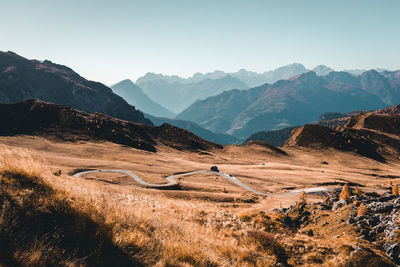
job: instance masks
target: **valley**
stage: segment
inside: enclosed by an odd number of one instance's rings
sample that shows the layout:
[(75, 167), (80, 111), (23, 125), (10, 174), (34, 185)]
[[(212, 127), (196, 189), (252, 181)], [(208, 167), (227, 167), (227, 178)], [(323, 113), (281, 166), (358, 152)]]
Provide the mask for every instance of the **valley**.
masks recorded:
[[(27, 135), (0, 136), (1, 156), (6, 158), (7, 166), (14, 164), (27, 171), (37, 173), (52, 187), (65, 193), (78, 210), (91, 209), (90, 213), (98, 212), (105, 222), (112, 227), (113, 239), (129, 257), (146, 265), (190, 264), (195, 266), (215, 264), (272, 265), (278, 262), (306, 266), (315, 262), (338, 263), (353, 260), (342, 248), (340, 244), (358, 245), (372, 249), (369, 255), (380, 255), (382, 261), (390, 262), (378, 248), (372, 247), (368, 241), (363, 241), (350, 225), (342, 224), (335, 214), (339, 214), (346, 220), (347, 209), (353, 206), (346, 206), (337, 213), (327, 210), (318, 211), (315, 207), (326, 200), (326, 193), (306, 193), (306, 210), (316, 210), (305, 226), (287, 226), (281, 221), (282, 215), (280, 211), (293, 207), (299, 200), (299, 194), (308, 188), (322, 187), (331, 190), (339, 189), (344, 184), (357, 185), (363, 194), (372, 193), (371, 189), (381, 192), (387, 192), (391, 182), (395, 183), (400, 177), (398, 158), (390, 158), (384, 163), (355, 154), (334, 149), (319, 149), (295, 147), (284, 147), (282, 153), (261, 144), (234, 145), (200, 151), (180, 150), (158, 143), (156, 153), (106, 141), (76, 140), (64, 140), (59, 138)], [(147, 183), (164, 184), (172, 174), (177, 182), (176, 186), (169, 188), (153, 188), (142, 185), (125, 173), (93, 172), (83, 173), (77, 177), (72, 175), (86, 170), (125, 170), (135, 174)], [(283, 245), (284, 252), (269, 253), (273, 247), (258, 248), (251, 236), (254, 230), (259, 235), (267, 228), (273, 239)], [(221, 172), (230, 174), (245, 185), (255, 189), (266, 196), (254, 193), (218, 175), (207, 171), (184, 176), (179, 175), (199, 170), (209, 170), (211, 166), (217, 166)], [(315, 247), (292, 254), (292, 250), (300, 244), (302, 239)], [(315, 225), (311, 222), (322, 213), (329, 226), (330, 232), (324, 231), (323, 221)], [(313, 236), (307, 234), (312, 228)], [(318, 259), (313, 259), (313, 255), (318, 255)], [(124, 225), (118, 226), (117, 220)]]
[[(330, 119), (322, 122), (328, 126), (308, 124), (295, 128), (283, 146), (279, 147), (258, 140), (250, 140), (244, 145), (221, 145), (207, 141), (186, 130), (166, 124), (151, 126), (118, 119), (98, 113), (91, 114), (64, 106), (38, 100), (28, 100), (23, 102), (0, 105), (0, 163), (0, 179), (4, 185), (2, 193), (9, 203), (30, 203), (31, 194), (38, 195), (37, 205), (23, 204), (23, 216), (32, 216), (42, 209), (52, 216), (66, 216), (58, 213), (66, 209), (76, 214), (72, 229), (60, 226), (58, 220), (50, 221), (38, 239), (44, 240), (54, 226), (60, 232), (71, 231), (66, 235), (54, 235), (52, 243), (37, 246), (29, 240), (27, 249), (16, 238), (4, 243), (17, 262), (45, 262), (55, 257), (66, 262), (72, 257), (76, 263), (105, 263), (104, 254), (96, 245), (106, 242), (117, 249), (114, 259), (120, 265), (136, 265), (185, 266), (254, 265), (263, 266), (284, 265), (343, 264), (363, 261), (372, 257), (381, 265), (393, 266), (400, 259), (394, 247), (397, 239), (397, 196), (394, 190), (399, 185), (400, 173), (399, 153), (400, 149), (399, 106), (369, 112), (355, 113), (345, 117), (326, 116)], [(107, 230), (98, 242), (91, 243), (96, 254), (88, 254), (78, 245), (64, 238), (78, 234), (77, 229), (86, 229), (81, 223), (87, 215), (90, 219), (90, 223)], [(367, 220), (353, 214), (362, 207), (359, 201), (367, 205), (365, 215), (374, 216), (374, 209), (383, 216), (378, 230), (377, 225), (366, 226)], [(34, 193), (41, 188), (38, 183), (50, 188), (57, 194), (56, 205), (42, 193)], [(71, 253), (64, 254), (58, 251), (74, 249), (86, 257), (82, 259)], [(9, 220), (7, 224), (11, 232), (19, 231)], [(32, 236), (32, 229), (25, 227), (26, 236)], [(346, 187), (350, 188), (345, 199), (341, 196)], [(298, 245), (306, 243), (309, 247), (300, 250)], [(8, 213), (17, 214), (12, 204)], [(347, 253), (356, 247), (362, 247), (354, 253)], [(371, 229), (373, 235), (362, 229)], [(39, 255), (38, 261), (31, 255)], [(15, 246), (20, 252), (13, 251)]]
[(102, 1), (2, 0), (0, 11), (0, 183), (0, 267), (305, 267), (400, 267), (400, 68), (399, 1), (347, 0), (180, 1)]

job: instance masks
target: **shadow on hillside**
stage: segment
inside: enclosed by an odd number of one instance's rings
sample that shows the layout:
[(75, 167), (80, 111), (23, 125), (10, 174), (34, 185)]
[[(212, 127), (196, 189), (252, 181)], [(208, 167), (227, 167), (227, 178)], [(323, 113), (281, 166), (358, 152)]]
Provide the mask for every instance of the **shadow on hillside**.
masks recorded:
[(69, 265), (104, 266), (145, 266), (132, 258), (140, 249), (130, 247), (129, 251), (125, 251), (112, 243), (112, 229), (102, 221), (102, 217), (94, 212), (89, 215), (78, 211), (72, 207), (68, 200), (58, 196), (54, 190), (42, 182), (39, 178), (32, 175), (16, 171), (1, 171), (0, 177), (0, 265), (9, 266), (65, 266)]

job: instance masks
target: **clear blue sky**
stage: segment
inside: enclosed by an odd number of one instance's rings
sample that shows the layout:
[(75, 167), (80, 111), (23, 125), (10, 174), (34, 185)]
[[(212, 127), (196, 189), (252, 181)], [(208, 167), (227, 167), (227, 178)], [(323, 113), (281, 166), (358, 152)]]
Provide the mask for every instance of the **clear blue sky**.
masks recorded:
[(295, 62), (303, 63), (309, 69), (321, 63), (337, 69), (376, 68), (400, 69), (400, 0), (277, 0), (273, 1), (181, 0), (106, 1), (98, 0), (0, 0), (0, 51), (10, 50), (32, 59), (46, 59), (69, 66), (86, 78), (110, 84), (126, 78), (136, 79), (147, 72), (151, 72), (189, 76), (196, 72), (207, 72), (215, 70), (236, 71), (241, 68), (261, 72)]

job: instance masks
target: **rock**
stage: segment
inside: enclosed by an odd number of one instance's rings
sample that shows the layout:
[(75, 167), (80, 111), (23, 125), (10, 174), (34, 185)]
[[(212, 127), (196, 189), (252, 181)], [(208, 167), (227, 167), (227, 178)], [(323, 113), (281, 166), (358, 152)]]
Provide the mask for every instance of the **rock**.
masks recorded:
[(400, 249), (398, 244), (396, 243), (392, 244), (386, 243), (384, 245), (384, 250), (386, 254), (396, 262), (400, 261), (399, 260), (399, 255)]
[(367, 225), (372, 227), (378, 225), (380, 221), (379, 222), (379, 218), (375, 216), (372, 216), (366, 220), (366, 223)]
[(384, 194), (376, 200), (379, 202), (386, 202), (396, 198), (396, 196), (391, 195), (393, 194), (388, 193), (384, 193)]
[(369, 211), (372, 213), (382, 213), (391, 211), (393, 208), (393, 204), (389, 203), (371, 202), (373, 203), (367, 204), (367, 211)]
[(340, 200), (333, 203), (332, 208), (333, 211), (338, 209), (346, 205), (347, 204), (345, 200), (343, 199)]

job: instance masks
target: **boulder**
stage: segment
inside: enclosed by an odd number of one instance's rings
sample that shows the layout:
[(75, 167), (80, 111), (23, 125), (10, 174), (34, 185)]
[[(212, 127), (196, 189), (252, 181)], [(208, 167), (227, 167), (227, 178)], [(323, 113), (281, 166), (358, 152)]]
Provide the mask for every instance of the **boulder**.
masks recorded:
[(340, 200), (335, 202), (334, 201), (332, 208), (333, 211), (338, 209), (346, 205), (347, 204), (345, 200), (343, 199)]

